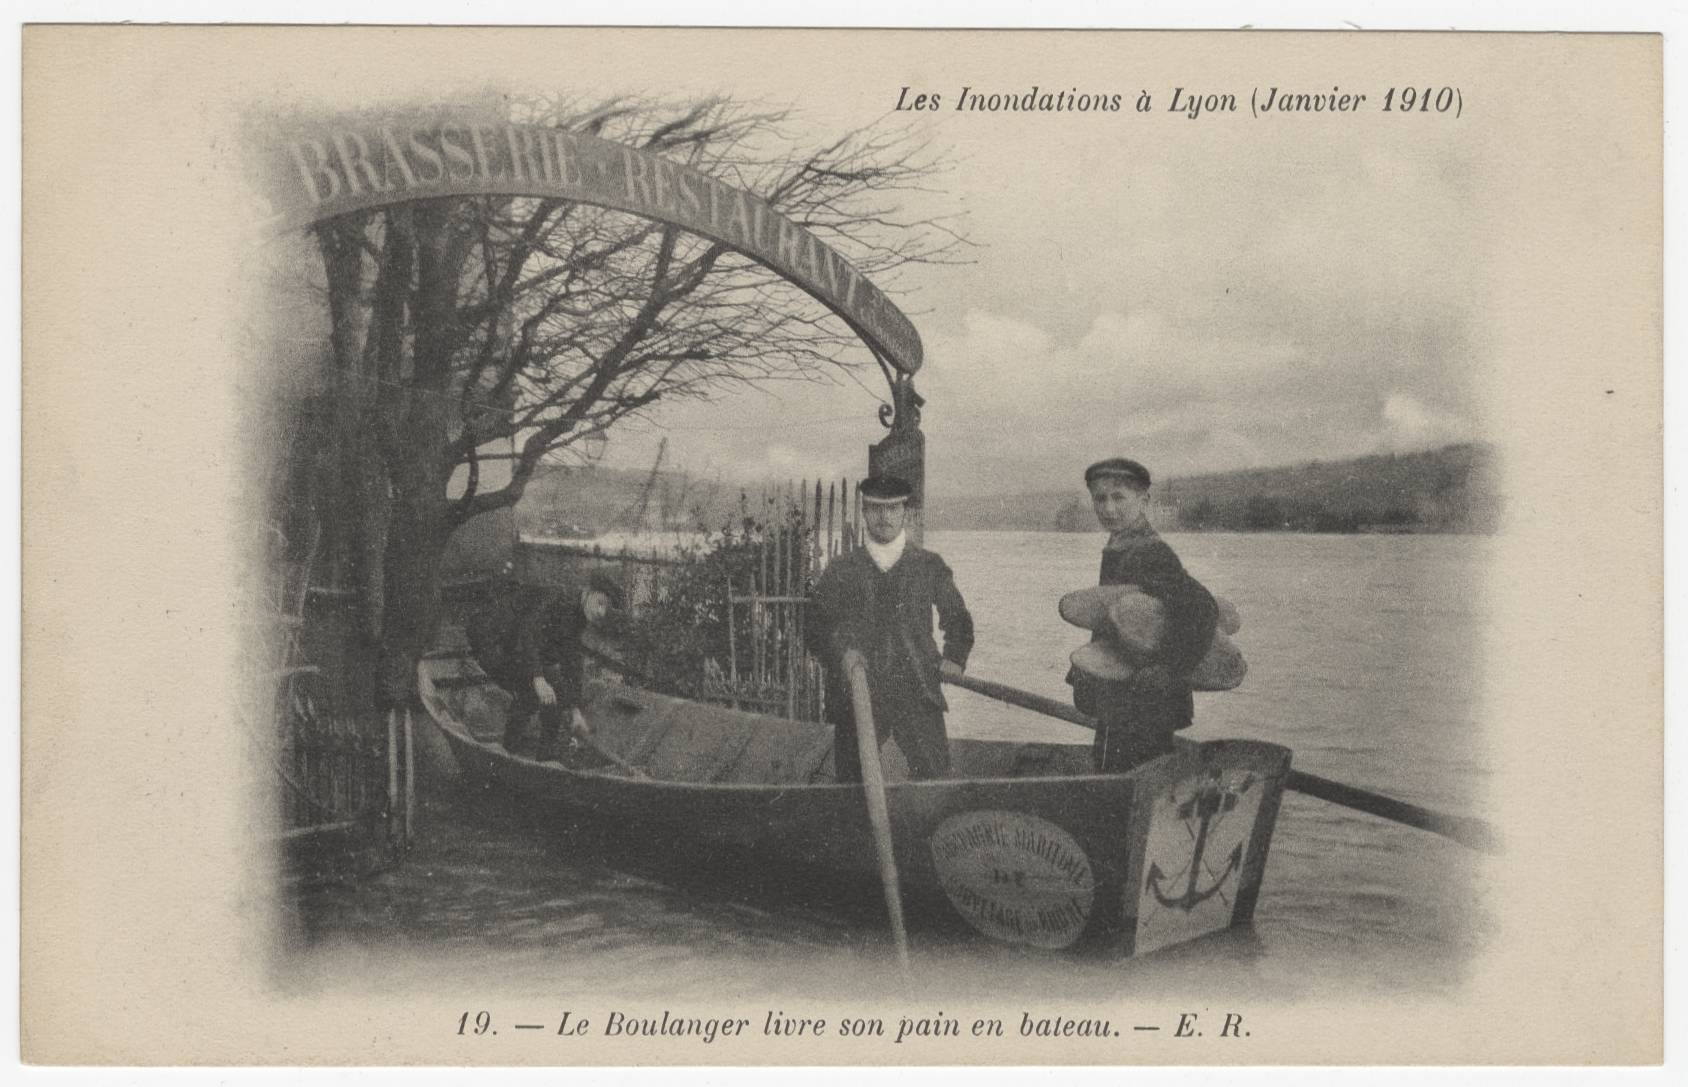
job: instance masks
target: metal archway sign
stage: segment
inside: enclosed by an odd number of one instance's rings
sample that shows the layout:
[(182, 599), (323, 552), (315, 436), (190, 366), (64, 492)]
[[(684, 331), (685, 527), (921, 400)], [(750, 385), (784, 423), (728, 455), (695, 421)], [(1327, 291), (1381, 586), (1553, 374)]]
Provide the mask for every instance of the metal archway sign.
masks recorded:
[(534, 125), (484, 123), (475, 119), (420, 122), (346, 122), (295, 135), (271, 146), (268, 172), (276, 230), (298, 229), (346, 213), (415, 200), (468, 195), (530, 196), (562, 199), (624, 211), (680, 226), (748, 255), (793, 282), (841, 317), (868, 346), (904, 374), (914, 375), (924, 359), (920, 337), (906, 315), (838, 252), (753, 194), (655, 154), (593, 136)]

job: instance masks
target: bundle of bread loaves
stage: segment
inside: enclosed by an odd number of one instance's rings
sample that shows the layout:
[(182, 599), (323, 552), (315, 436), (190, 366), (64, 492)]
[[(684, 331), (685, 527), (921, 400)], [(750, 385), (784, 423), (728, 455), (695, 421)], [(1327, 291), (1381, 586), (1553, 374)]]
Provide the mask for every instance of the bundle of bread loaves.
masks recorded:
[[(1127, 584), (1087, 588), (1066, 594), (1059, 603), (1060, 615), (1069, 623), (1092, 632), (1092, 640), (1071, 655), (1072, 664), (1083, 673), (1102, 680), (1125, 680), (1158, 657), (1165, 628), (1164, 608), (1158, 600)], [(1226, 691), (1239, 686), (1248, 669), (1242, 654), (1230, 636), (1240, 631), (1240, 614), (1229, 601), (1216, 597), (1218, 616), (1212, 643), (1188, 679), (1193, 690)]]

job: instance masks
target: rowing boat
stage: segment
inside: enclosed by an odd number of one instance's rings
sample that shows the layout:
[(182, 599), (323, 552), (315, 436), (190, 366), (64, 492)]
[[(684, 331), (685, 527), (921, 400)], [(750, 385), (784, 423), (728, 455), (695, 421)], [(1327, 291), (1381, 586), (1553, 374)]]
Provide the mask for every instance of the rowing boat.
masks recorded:
[[(887, 747), (885, 791), (905, 913), (911, 928), (1052, 951), (1118, 956), (1142, 954), (1250, 923), (1291, 757), (1286, 747), (1253, 741), (1180, 742), (1175, 752), (1123, 774), (1093, 774), (1088, 744), (953, 739), (951, 779), (915, 782)], [(461, 652), (425, 658), (419, 670), (420, 694), (453, 771), (471, 791), (558, 826), (594, 822), (703, 866), (731, 853), (796, 882), (818, 879), (870, 903), (881, 891), (863, 787), (834, 780), (832, 727), (755, 714), (620, 685), (592, 684), (583, 708), (599, 749), (588, 765), (539, 761), (506, 752), (500, 744), (508, 698)]]

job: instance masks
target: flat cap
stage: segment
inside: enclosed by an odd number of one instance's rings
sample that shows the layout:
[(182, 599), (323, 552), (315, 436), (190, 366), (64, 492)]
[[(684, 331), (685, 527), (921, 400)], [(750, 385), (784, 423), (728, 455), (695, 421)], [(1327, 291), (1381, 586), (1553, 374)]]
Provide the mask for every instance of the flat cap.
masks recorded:
[(867, 478), (859, 486), (859, 493), (864, 501), (883, 503), (894, 503), (908, 500), (912, 495), (912, 488), (906, 481), (894, 476), (884, 475)]
[(1141, 487), (1148, 488), (1151, 484), (1151, 478), (1148, 469), (1138, 462), (1127, 458), (1117, 457), (1099, 461), (1091, 465), (1085, 470), (1084, 479), (1087, 485), (1099, 478), (1116, 478), (1128, 480)]

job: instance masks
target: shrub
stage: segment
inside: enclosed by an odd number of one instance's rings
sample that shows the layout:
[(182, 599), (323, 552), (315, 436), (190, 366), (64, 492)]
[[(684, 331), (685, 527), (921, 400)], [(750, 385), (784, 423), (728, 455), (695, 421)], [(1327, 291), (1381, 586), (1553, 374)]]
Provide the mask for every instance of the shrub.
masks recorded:
[[(752, 513), (747, 496), (741, 495), (737, 516), (713, 530), (702, 529), (696, 538), (678, 547), (660, 569), (651, 597), (622, 619), (616, 637), (636, 682), (681, 697), (701, 697), (708, 674), (720, 675), (730, 670), (729, 607), (728, 590), (739, 596), (753, 591), (770, 546), (778, 535), (792, 542), (796, 569), (784, 591), (806, 595), (813, 581), (808, 561), (810, 535), (801, 509), (795, 502), (770, 502), (761, 517)], [(737, 646), (742, 660), (748, 645)]]

